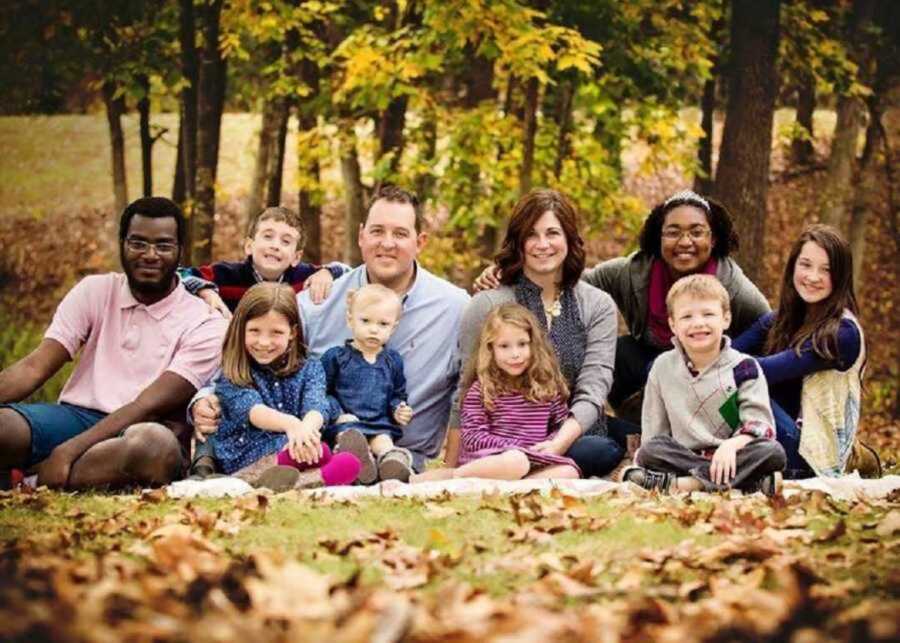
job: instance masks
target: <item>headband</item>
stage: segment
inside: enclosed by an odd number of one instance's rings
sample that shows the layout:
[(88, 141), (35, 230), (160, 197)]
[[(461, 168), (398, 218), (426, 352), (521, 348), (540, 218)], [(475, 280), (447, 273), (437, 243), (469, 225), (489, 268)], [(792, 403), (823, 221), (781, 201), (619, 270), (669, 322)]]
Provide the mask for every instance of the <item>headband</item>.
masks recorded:
[(710, 213), (710, 207), (708, 201), (704, 198), (691, 190), (683, 190), (671, 196), (664, 202), (663, 207), (665, 208), (675, 202), (683, 202), (701, 207), (706, 213)]

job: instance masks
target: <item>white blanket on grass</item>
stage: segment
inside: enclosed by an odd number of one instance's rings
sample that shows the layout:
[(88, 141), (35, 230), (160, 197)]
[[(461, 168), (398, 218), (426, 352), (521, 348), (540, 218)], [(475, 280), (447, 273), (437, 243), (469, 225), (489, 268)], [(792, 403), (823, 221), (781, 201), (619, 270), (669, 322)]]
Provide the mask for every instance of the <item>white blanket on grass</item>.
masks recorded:
[[(509, 495), (537, 490), (547, 493), (555, 489), (574, 496), (594, 496), (616, 490), (629, 493), (637, 489), (633, 485), (598, 479), (576, 480), (531, 480), (503, 481), (480, 479), (459, 479), (446, 481), (436, 481), (411, 485), (397, 481), (387, 481), (371, 486), (344, 486), (323, 488), (301, 492), (308, 495), (331, 498), (336, 500), (369, 497), (435, 497), (448, 493), (453, 495), (492, 494)], [(872, 480), (862, 479), (856, 474), (839, 478), (814, 478), (805, 480), (785, 481), (783, 493), (787, 496), (804, 491), (819, 490), (837, 499), (851, 500), (861, 496), (874, 499), (883, 497), (900, 488), (900, 476), (894, 475)], [(225, 477), (205, 480), (184, 480), (173, 483), (167, 487), (167, 494), (173, 498), (211, 497), (234, 497), (258, 491), (245, 482), (236, 478)]]

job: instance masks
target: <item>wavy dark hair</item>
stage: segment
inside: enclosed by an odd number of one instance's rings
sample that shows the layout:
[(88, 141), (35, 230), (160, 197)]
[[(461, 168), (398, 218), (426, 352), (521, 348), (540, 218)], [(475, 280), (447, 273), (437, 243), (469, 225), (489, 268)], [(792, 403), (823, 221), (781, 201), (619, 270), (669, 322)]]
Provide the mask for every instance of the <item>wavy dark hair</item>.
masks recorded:
[[(849, 244), (835, 228), (822, 224), (812, 224), (803, 231), (791, 249), (784, 272), (779, 303), (774, 322), (769, 331), (765, 348), (766, 355), (792, 348), (799, 354), (802, 343), (811, 341), (813, 351), (823, 359), (834, 360), (840, 357), (837, 342), (839, 328), (845, 308), (858, 316), (858, 307), (853, 285), (853, 259)], [(814, 242), (827, 253), (832, 284), (832, 292), (825, 300), (813, 306), (808, 305), (800, 296), (795, 287), (793, 281), (796, 264), (803, 247), (808, 242)]]
[(525, 261), (524, 252), (525, 241), (533, 229), (538, 219), (547, 211), (551, 211), (558, 218), (567, 241), (568, 253), (563, 263), (561, 288), (569, 288), (577, 284), (585, 267), (585, 257), (584, 242), (579, 232), (579, 217), (577, 208), (572, 200), (564, 193), (551, 189), (534, 189), (519, 199), (514, 207), (507, 226), (506, 235), (500, 251), (495, 257), (494, 262), (501, 272), (500, 282), (506, 285), (511, 285), (517, 282), (523, 271)]
[(640, 248), (646, 255), (661, 259), (661, 252), (662, 230), (667, 213), (682, 205), (692, 206), (704, 212), (712, 232), (714, 243), (711, 254), (718, 259), (725, 258), (738, 249), (739, 245), (739, 240), (734, 228), (731, 216), (724, 205), (708, 197), (699, 198), (688, 196), (678, 196), (671, 198), (653, 208), (646, 218), (639, 236)]

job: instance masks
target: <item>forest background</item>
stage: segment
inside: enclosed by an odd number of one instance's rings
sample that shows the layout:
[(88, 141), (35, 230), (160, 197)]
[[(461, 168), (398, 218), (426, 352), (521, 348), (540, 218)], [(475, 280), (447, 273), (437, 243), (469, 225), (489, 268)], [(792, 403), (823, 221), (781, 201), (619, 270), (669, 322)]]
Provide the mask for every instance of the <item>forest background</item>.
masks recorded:
[[(632, 250), (647, 210), (675, 190), (690, 187), (723, 200), (735, 217), (742, 242), (737, 260), (775, 304), (788, 248), (805, 223), (819, 220), (841, 227), (853, 246), (869, 354), (865, 429), (896, 461), (893, 430), (900, 415), (897, 282), (900, 230), (897, 164), (900, 146), (900, 3), (889, 0), (630, 0), (394, 0), (389, 2), (301, 0), (170, 0), (163, 2), (80, 0), (11, 0), (0, 9), (0, 364), (8, 364), (35, 347), (60, 297), (84, 274), (118, 268), (116, 232), (118, 214), (129, 200), (149, 193), (173, 196), (190, 214), (190, 262), (238, 258), (246, 218), (268, 203), (298, 208), (307, 226), (306, 260), (360, 262), (354, 235), (368, 196), (381, 182), (396, 182), (413, 188), (426, 200), (430, 240), (421, 262), (464, 288), (497, 249), (511, 205), (533, 186), (553, 186), (568, 192), (581, 207), (591, 263)], [(37, 396), (55, 399), (65, 372)]]

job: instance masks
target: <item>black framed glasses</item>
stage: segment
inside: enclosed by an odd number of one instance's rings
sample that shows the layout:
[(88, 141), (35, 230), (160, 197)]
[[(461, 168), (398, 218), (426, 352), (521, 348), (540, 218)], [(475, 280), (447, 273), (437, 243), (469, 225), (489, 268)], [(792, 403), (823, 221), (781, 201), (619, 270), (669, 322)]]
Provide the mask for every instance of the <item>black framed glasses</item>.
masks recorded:
[(125, 246), (131, 251), (137, 254), (144, 254), (150, 251), (151, 247), (160, 256), (174, 255), (178, 251), (179, 245), (173, 242), (150, 242), (143, 240), (129, 237), (125, 239)]

